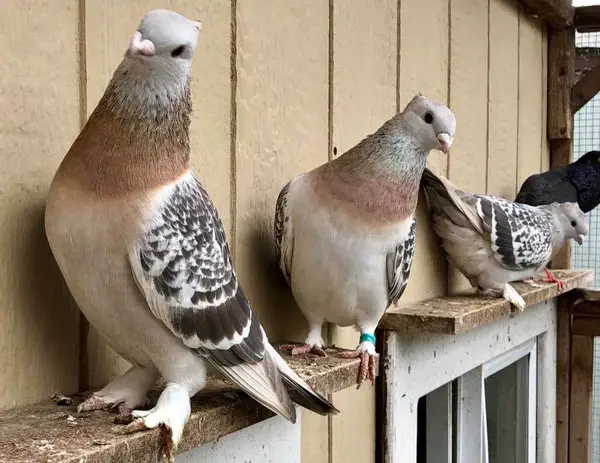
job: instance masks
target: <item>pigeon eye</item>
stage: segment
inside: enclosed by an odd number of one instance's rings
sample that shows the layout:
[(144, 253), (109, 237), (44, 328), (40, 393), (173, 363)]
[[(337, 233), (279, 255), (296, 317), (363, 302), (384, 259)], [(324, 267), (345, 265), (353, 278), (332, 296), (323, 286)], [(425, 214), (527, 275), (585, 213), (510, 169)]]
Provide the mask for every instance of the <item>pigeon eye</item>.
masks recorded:
[(171, 56), (173, 57), (177, 57), (181, 55), (185, 50), (185, 45), (184, 47), (183, 45), (176, 48), (171, 52)]
[(433, 114), (430, 112), (426, 112), (424, 116), (423, 115), (423, 119), (427, 124), (431, 124), (433, 122), (434, 118)]
[(576, 227), (577, 224), (576, 221), (572, 220), (574, 221), (571, 221), (571, 223), (572, 227)]

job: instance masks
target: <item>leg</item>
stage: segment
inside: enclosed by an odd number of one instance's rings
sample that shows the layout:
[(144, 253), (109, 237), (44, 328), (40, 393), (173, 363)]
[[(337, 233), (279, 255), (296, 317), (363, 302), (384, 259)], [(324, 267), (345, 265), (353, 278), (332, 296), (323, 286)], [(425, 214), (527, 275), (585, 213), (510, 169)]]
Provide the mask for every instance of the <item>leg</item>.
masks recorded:
[(163, 443), (164, 452), (169, 462), (173, 462), (175, 451), (182, 437), (185, 425), (191, 413), (190, 398), (206, 385), (206, 368), (203, 360), (194, 354), (182, 344), (178, 342), (170, 346), (169, 355), (160, 354), (152, 359), (166, 382), (166, 386), (159, 397), (156, 405), (150, 410), (133, 410), (131, 414), (134, 420), (130, 424), (118, 430), (124, 433), (129, 433), (147, 429), (152, 429), (160, 426)]
[(311, 323), (308, 335), (304, 344), (302, 345), (289, 344), (280, 346), (279, 349), (283, 351), (289, 352), (293, 355), (297, 355), (309, 353), (326, 357), (327, 355), (323, 348), (325, 344), (321, 334), (323, 321), (315, 323)]
[(163, 439), (165, 440), (164, 447), (165, 454), (169, 462), (174, 462), (174, 453), (183, 434), (184, 427), (191, 413), (190, 396), (188, 389), (176, 383), (168, 383), (161, 394), (155, 407), (150, 410), (134, 410), (132, 414), (134, 421), (127, 425), (123, 431), (125, 433), (129, 433), (147, 429), (153, 429), (161, 425)]
[(145, 404), (147, 400), (146, 395), (148, 391), (158, 379), (158, 372), (154, 369), (134, 366), (121, 376), (114, 380), (102, 389), (94, 393), (78, 406), (78, 413), (96, 410), (107, 410), (119, 406), (119, 413), (124, 415), (133, 408)]
[(559, 291), (562, 292), (564, 288), (564, 284), (562, 280), (558, 279), (545, 267), (544, 270), (546, 277), (543, 281), (546, 283), (553, 283), (557, 284)]
[(375, 370), (376, 354), (375, 345), (376, 339), (374, 333), (377, 323), (373, 324), (366, 324), (360, 327), (361, 334), (359, 340), (359, 345), (355, 351), (339, 353), (341, 358), (360, 358), (361, 360), (358, 379), (357, 382), (357, 389), (360, 388), (364, 380), (368, 377), (373, 385), (375, 381)]

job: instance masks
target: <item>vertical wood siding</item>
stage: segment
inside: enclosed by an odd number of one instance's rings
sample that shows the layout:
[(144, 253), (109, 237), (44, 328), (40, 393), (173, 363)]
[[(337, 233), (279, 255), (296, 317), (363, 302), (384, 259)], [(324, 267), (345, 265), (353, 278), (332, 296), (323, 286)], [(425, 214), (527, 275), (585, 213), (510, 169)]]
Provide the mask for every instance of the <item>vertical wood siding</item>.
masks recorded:
[[(522, 14), (516, 0), (429, 0), (425, 9), (422, 0), (275, 0), (267, 3), (256, 0), (131, 0), (68, 0), (55, 5), (47, 0), (9, 1), (14, 8), (1, 17), (3, 47), (0, 52), (0, 131), (2, 166), (0, 170), (0, 262), (3, 272), (0, 287), (0, 409), (40, 400), (55, 390), (76, 390), (80, 373), (91, 386), (100, 387), (127, 366), (91, 327), (80, 346), (79, 317), (52, 259), (43, 233), (43, 204), (51, 176), (80, 129), (83, 117), (92, 112), (142, 15), (149, 9), (167, 6), (204, 23), (193, 73), (192, 165), (216, 202), (230, 237), (240, 278), (269, 335), (275, 340), (304, 338), (306, 326), (275, 264), (271, 229), (276, 196), (287, 180), (332, 158), (334, 146), (339, 155), (377, 128), (417, 92), (448, 102), (458, 117), (457, 137), (450, 154), (432, 153), (428, 165), (465, 189), (512, 197), (525, 177), (548, 167), (546, 131), (546, 27)], [(332, 398), (343, 413), (331, 419), (302, 413), (303, 462), (374, 461), (374, 390), (365, 387), (339, 392)], [(421, 202), (418, 209), (418, 242), (412, 277), (403, 300), (414, 301), (465, 287), (463, 281), (446, 264)], [(338, 345), (354, 347), (358, 335), (351, 329), (332, 328), (326, 335)], [(87, 350), (87, 363), (79, 367), (79, 349)]]

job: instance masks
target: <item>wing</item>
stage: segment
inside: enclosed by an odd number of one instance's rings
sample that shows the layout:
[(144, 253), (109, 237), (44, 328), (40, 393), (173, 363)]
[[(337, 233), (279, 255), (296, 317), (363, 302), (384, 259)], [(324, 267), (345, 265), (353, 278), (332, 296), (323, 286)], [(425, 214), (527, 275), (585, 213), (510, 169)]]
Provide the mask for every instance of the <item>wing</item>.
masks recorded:
[(265, 355), (268, 341), (239, 284), (233, 268), (224, 230), (215, 208), (206, 192), (193, 175), (189, 173), (163, 195), (139, 240), (129, 251), (129, 258), (135, 279), (153, 314), (158, 318), (195, 353), (205, 358), (224, 374), (269, 408), (293, 421), (295, 417), (295, 410), (283, 385), (279, 371), (270, 355)]
[(476, 200), (477, 211), (482, 220), (497, 261), (506, 268), (515, 270), (538, 267), (546, 264), (551, 257), (552, 251), (552, 231), (548, 218), (535, 208), (527, 205), (516, 203), (500, 198), (491, 196), (473, 195)]
[(387, 259), (387, 273), (389, 290), (388, 291), (388, 306), (396, 303), (402, 295), (407, 285), (413, 259), (416, 239), (416, 222), (413, 218), (408, 235), (405, 240), (398, 245), (393, 253), (388, 254)]
[(293, 253), (293, 230), (288, 208), (288, 194), (293, 180), (284, 186), (279, 195), (276, 202), (274, 229), (274, 233), (276, 249), (276, 259), (287, 281), (291, 286), (291, 268)]

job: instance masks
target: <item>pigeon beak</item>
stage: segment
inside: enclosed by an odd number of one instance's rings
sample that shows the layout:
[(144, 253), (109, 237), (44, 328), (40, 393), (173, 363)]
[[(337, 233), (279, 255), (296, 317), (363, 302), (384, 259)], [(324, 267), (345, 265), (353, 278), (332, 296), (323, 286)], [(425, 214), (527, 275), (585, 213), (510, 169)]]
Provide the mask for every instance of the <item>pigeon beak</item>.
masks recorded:
[(150, 40), (146, 39), (142, 39), (142, 34), (140, 31), (136, 31), (132, 37), (129, 44), (128, 53), (134, 55), (153, 56), (155, 52), (155, 46)]
[(192, 22), (198, 31), (201, 31), (202, 29), (202, 24), (200, 20), (194, 20), (196, 21), (192, 21)]
[(577, 241), (579, 245), (583, 245), (584, 241), (584, 236), (583, 234), (579, 234), (575, 239)]
[(453, 141), (453, 137), (446, 133), (440, 133), (436, 136), (440, 144), (442, 152), (447, 153), (451, 146)]

